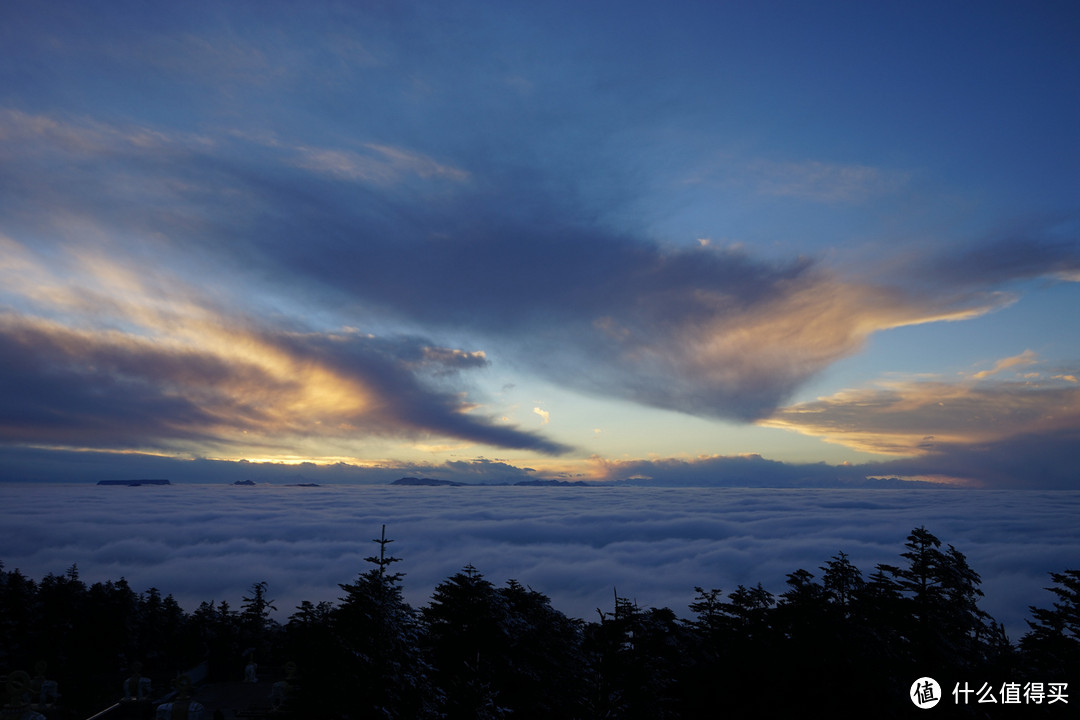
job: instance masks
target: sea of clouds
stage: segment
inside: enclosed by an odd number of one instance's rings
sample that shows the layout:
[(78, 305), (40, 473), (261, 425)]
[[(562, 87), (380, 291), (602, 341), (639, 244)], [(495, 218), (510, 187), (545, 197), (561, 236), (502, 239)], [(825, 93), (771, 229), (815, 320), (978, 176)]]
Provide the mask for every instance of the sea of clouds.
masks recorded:
[(645, 607), (669, 607), (686, 617), (697, 586), (728, 590), (760, 582), (772, 593), (783, 593), (785, 575), (801, 567), (813, 572), (841, 550), (867, 575), (881, 562), (899, 564), (909, 530), (921, 525), (964, 553), (983, 580), (983, 608), (1004, 624), (1013, 640), (1025, 633), (1029, 605), (1050, 606), (1049, 573), (1080, 567), (1080, 491), (766, 489), (602, 487), (455, 487), (329, 486), (320, 487), (193, 485), (130, 488), (55, 484), (0, 484), (0, 561), (36, 579), (76, 565), (86, 583), (125, 577), (138, 592), (155, 586), (192, 611), (202, 600), (228, 601), (235, 609), (254, 582), (267, 581), (281, 621), (303, 600), (337, 600), (343, 584), (371, 566), (363, 560), (379, 550), (373, 540), (385, 522), (409, 602), (422, 607), (437, 584), (470, 563), (497, 585), (513, 578), (550, 596), (555, 607), (570, 615), (596, 620), (597, 608), (610, 612), (615, 591)]

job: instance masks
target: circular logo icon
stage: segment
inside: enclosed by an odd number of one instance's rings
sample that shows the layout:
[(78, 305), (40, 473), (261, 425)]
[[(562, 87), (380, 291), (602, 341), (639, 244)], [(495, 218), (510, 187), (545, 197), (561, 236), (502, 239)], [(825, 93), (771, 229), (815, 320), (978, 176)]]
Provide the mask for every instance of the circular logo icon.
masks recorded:
[(937, 705), (941, 698), (941, 688), (937, 681), (929, 677), (921, 677), (912, 684), (909, 696), (914, 704), (921, 709), (928, 709)]

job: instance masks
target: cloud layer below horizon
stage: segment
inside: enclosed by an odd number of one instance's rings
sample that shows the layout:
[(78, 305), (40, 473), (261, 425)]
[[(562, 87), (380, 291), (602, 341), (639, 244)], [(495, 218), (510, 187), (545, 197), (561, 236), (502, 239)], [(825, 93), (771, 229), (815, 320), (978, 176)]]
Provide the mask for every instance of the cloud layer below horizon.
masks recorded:
[(547, 488), (243, 487), (212, 485), (128, 488), (64, 485), (4, 484), (0, 486), (0, 544), (4, 566), (38, 578), (77, 564), (85, 582), (126, 577), (137, 591), (153, 587), (174, 595), (189, 611), (204, 600), (228, 601), (234, 608), (253, 582), (266, 581), (283, 619), (302, 600), (336, 600), (339, 583), (351, 582), (360, 571), (384, 522), (404, 572), (407, 599), (416, 606), (426, 604), (433, 586), (470, 563), (499, 585), (512, 577), (550, 596), (555, 607), (573, 616), (596, 619), (596, 609), (610, 610), (614, 590), (646, 607), (669, 607), (686, 617), (695, 585), (733, 590), (736, 585), (762, 583), (771, 593), (783, 592), (786, 574), (802, 567), (818, 575), (818, 567), (841, 550), (867, 575), (877, 563), (897, 563), (909, 530), (921, 525), (960, 550), (983, 579), (984, 609), (1005, 623), (1014, 641), (1026, 630), (1027, 605), (1048, 606), (1048, 573), (1074, 567), (1080, 548), (1074, 526), (1080, 500), (1076, 492), (912, 490), (726, 490), (627, 488)]

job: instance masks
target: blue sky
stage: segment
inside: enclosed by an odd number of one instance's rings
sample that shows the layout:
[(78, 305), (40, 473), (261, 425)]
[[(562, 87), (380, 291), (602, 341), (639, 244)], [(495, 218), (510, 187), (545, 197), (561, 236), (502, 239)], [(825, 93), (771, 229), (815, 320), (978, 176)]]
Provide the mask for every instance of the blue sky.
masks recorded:
[(52, 479), (81, 462), (115, 460), (117, 472), (193, 460), (346, 463), (360, 480), (406, 470), (441, 475), (723, 481), (734, 459), (751, 456), (782, 485), (828, 470), (833, 482), (892, 475), (972, 485), (1073, 487), (1080, 443), (1080, 246), (1080, 54), (1074, 42), (1080, 15), (1070, 3), (680, 3), (672, 4), (314, 3), (8, 3), (0, 11), (0, 386), (0, 445), (11, 479)]

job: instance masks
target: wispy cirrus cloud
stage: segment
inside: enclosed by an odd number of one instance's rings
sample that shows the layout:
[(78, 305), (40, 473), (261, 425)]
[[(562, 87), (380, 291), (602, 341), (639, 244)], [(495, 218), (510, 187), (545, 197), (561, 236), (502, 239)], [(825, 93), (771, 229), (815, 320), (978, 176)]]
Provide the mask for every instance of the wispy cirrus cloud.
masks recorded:
[(826, 203), (856, 203), (898, 191), (908, 182), (909, 173), (897, 171), (889, 171), (865, 165), (829, 163), (820, 161), (784, 162), (759, 160), (750, 164), (747, 172), (748, 180), (760, 194), (783, 197), (790, 197)]
[(367, 144), (363, 153), (351, 150), (305, 147), (297, 148), (298, 156), (296, 166), (343, 180), (372, 183), (378, 185), (394, 185), (409, 177), (417, 177), (423, 179), (442, 179), (454, 182), (466, 182), (469, 178), (469, 173), (462, 169), (440, 163), (429, 157), (400, 148), (383, 145)]
[(741, 159), (737, 156), (724, 155), (721, 159), (704, 165), (682, 182), (689, 184), (714, 184), (721, 188), (745, 190), (760, 196), (803, 200), (830, 205), (855, 205), (889, 196), (903, 190), (912, 177), (910, 172), (852, 163), (843, 163), (809, 159), (803, 160)]
[(152, 153), (208, 146), (213, 142), (206, 136), (188, 133), (176, 133), (142, 124), (113, 124), (87, 118), (58, 117), (46, 114), (34, 114), (12, 107), (0, 108), (0, 157), (29, 164), (38, 163), (51, 157), (68, 156), (145, 156)]

